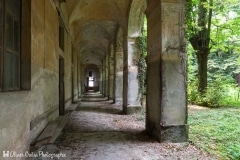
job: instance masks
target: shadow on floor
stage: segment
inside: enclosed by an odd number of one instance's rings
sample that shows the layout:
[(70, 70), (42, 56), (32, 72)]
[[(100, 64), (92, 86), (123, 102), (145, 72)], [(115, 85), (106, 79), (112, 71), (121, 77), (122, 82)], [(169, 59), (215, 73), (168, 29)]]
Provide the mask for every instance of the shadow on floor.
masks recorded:
[(118, 114), (122, 115), (123, 114), (122, 110), (114, 108), (106, 108), (99, 106), (81, 106), (79, 107), (78, 108), (77, 106), (76, 111), (91, 112), (105, 113), (108, 114)]

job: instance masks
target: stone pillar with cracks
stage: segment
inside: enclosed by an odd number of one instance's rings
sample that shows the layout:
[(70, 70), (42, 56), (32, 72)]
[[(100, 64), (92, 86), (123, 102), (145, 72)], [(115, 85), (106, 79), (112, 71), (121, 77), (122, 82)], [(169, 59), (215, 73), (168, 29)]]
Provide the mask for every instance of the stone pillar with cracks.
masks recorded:
[(186, 79), (187, 75), (186, 66), (187, 58), (184, 47), (184, 18), (185, 4), (184, 0), (174, 0), (164, 1), (148, 0), (148, 7), (146, 11), (147, 17), (148, 37), (147, 41), (148, 47), (147, 72), (147, 95), (146, 118), (146, 128), (147, 132), (157, 138), (161, 142), (184, 142), (188, 140), (187, 111), (187, 87)]
[(122, 104), (123, 102), (123, 33), (122, 28), (119, 28), (118, 34), (117, 35), (115, 56), (115, 102), (118, 104)]
[(109, 99), (114, 101), (115, 97), (114, 99), (114, 79), (115, 81), (114, 76), (114, 50), (113, 45), (110, 45), (109, 53), (110, 53), (108, 57), (109, 59), (109, 64), (108, 62), (109, 69), (108, 67), (109, 71), (108, 70), (109, 74), (109, 88), (108, 86), (109, 90)]
[(109, 53), (107, 53), (105, 59), (105, 96), (109, 98), (109, 58), (108, 57)]
[(136, 38), (134, 37), (132, 38), (128, 37), (128, 56), (127, 54), (128, 65), (127, 72), (128, 76), (127, 95), (127, 114), (137, 113), (137, 112), (141, 111), (141, 94), (139, 88), (138, 69), (138, 62), (140, 55), (140, 51), (136, 43)]

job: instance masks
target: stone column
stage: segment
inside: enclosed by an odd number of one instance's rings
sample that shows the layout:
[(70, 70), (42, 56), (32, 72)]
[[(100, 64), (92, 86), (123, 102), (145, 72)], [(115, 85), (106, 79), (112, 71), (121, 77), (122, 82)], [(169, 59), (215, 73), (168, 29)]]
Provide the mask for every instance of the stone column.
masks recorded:
[(101, 79), (101, 75), (99, 67), (99, 65), (96, 71), (96, 75), (95, 80), (96, 78), (95, 82), (96, 80), (96, 84), (97, 88), (96, 86), (96, 91), (100, 91)]
[(104, 97), (106, 93), (105, 92), (105, 66), (103, 62), (102, 69), (102, 93)]
[(81, 64), (79, 59), (78, 58), (77, 69), (77, 82), (78, 86), (77, 84), (78, 88), (78, 98), (80, 98), (82, 94), (82, 85), (81, 85), (82, 83), (81, 79), (82, 75), (81, 74)]
[(140, 50), (135, 42), (136, 42), (136, 38), (134, 37), (132, 38), (128, 38), (128, 83), (127, 92), (128, 100), (127, 113), (129, 114), (133, 113), (138, 112), (141, 110), (141, 93), (139, 89), (140, 88), (139, 84), (138, 73), (138, 61), (140, 57)]
[(109, 98), (109, 72), (108, 74), (109, 68), (108, 64), (109, 60), (108, 55), (110, 53), (107, 53), (105, 59), (105, 96)]
[(102, 87), (103, 81), (103, 74), (102, 69), (103, 68), (99, 67), (99, 83), (98, 81), (99, 85), (99, 91), (102, 95), (103, 93), (103, 85)]
[(85, 91), (84, 83), (86, 86), (85, 81), (85, 76), (84, 67), (82, 64), (80, 70), (81, 74), (80, 72), (81, 82), (81, 90), (82, 96)]
[(187, 107), (186, 76), (187, 78), (186, 66), (187, 56), (184, 47), (184, 10), (185, 2), (182, 0), (176, 0), (162, 1), (148, 0), (148, 7), (146, 11), (148, 23), (148, 41), (147, 80), (147, 102), (146, 129), (148, 133), (153, 135), (161, 142), (183, 142), (188, 140), (187, 111)]
[(109, 72), (108, 70), (109, 74), (109, 88), (108, 86), (109, 90), (109, 99), (114, 101), (115, 97), (114, 99), (114, 79), (115, 81), (114, 76), (114, 61), (115, 63), (114, 58), (114, 49), (112, 44), (110, 45), (109, 58), (109, 62), (108, 64), (109, 68)]
[(124, 31), (123, 34), (123, 112), (124, 114), (128, 114), (129, 113), (128, 108), (128, 41), (126, 31)]
[(116, 46), (115, 61), (115, 102), (119, 104), (122, 104), (123, 102), (123, 32), (121, 28), (120, 27), (117, 36)]

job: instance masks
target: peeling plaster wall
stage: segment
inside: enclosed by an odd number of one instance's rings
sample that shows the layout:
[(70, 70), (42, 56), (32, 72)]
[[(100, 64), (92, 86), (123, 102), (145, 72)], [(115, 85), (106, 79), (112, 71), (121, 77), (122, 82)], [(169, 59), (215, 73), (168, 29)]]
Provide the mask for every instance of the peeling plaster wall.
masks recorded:
[[(35, 0), (31, 2), (31, 30), (28, 31), (31, 32), (31, 90), (26, 91), (4, 92), (0, 92), (0, 140), (1, 138), (0, 147), (0, 158), (2, 155), (3, 151), (14, 151), (18, 153), (23, 153), (29, 149), (30, 145), (33, 141), (42, 131), (49, 121), (51, 121), (57, 118), (59, 114), (59, 90), (58, 86), (59, 82), (59, 77), (58, 73), (59, 67), (58, 60), (59, 62), (59, 54), (63, 54), (65, 63), (65, 89), (66, 99), (72, 98), (71, 82), (71, 58), (71, 40), (69, 35), (65, 36), (67, 37), (65, 42), (66, 50), (64, 53), (60, 52), (58, 40), (58, 29), (59, 21), (57, 11), (53, 3), (49, 0)], [(74, 81), (77, 81), (76, 70), (75, 71)], [(76, 94), (77, 90), (74, 90), (74, 94)], [(71, 104), (66, 104), (66, 108)], [(75, 60), (74, 63), (78, 63)]]
[[(36, 1), (32, 2), (32, 49), (32, 84), (31, 97), (34, 105), (32, 107), (32, 113), (30, 121), (37, 119), (40, 116), (50, 110), (54, 110), (50, 115), (49, 119), (41, 121), (37, 126), (33, 126), (31, 133), (31, 142), (37, 136), (49, 121), (55, 119), (58, 115), (58, 108), (57, 110), (59, 100), (58, 97), (58, 50), (58, 18), (56, 10), (52, 4), (47, 0), (40, 1)], [(34, 41), (37, 39), (39, 41)]]
[(0, 146), (0, 156), (2, 159), (2, 155), (3, 151), (8, 151), (8, 150), (12, 151), (21, 152), (28, 150), (29, 145), (30, 141), (29, 136), (30, 138), (30, 127), (29, 122), (31, 117), (33, 104), (31, 98), (32, 94), (28, 91), (20, 91), (18, 92), (5, 92), (0, 93), (0, 107), (1, 111), (0, 116), (0, 137), (1, 141)]

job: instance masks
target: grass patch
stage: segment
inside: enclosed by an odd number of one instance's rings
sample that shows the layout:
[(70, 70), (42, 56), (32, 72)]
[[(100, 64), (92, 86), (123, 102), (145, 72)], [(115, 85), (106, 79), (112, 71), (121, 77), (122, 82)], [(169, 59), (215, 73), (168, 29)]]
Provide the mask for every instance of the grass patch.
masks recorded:
[(197, 146), (207, 151), (211, 154), (215, 155), (224, 159), (229, 159), (240, 160), (240, 107), (236, 108), (220, 108), (214, 109), (200, 110), (193, 112), (189, 111), (189, 139)]
[(224, 97), (220, 102), (220, 106), (231, 107), (240, 107), (240, 100), (238, 97), (236, 100), (236, 98), (232, 96), (227, 96), (229, 97)]

